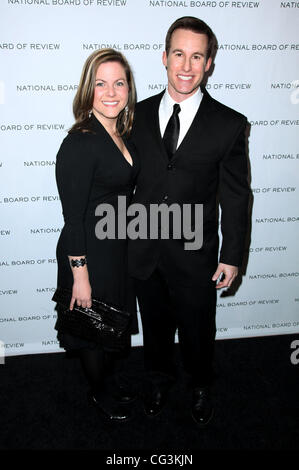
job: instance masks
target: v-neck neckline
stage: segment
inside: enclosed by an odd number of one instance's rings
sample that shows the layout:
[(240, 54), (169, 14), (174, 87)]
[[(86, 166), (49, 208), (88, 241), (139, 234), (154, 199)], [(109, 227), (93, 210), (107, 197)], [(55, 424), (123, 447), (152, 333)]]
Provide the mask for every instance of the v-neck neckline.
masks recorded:
[(129, 168), (133, 168), (134, 164), (133, 158), (130, 152), (129, 151), (127, 146), (125, 142), (121, 136), (121, 138), (128, 153), (131, 159), (132, 163), (132, 164), (129, 162), (120, 149), (110, 134), (103, 125), (97, 118), (92, 112), (91, 119), (91, 121), (96, 132), (97, 128), (103, 130), (112, 142), (115, 147), (125, 161), (131, 167)]
[(132, 156), (129, 151), (127, 147), (127, 146), (121, 136), (121, 140), (123, 141), (124, 146), (128, 153), (131, 159), (132, 163), (132, 164), (129, 162), (114, 140), (108, 131), (105, 128), (105, 130), (109, 136), (115, 146), (119, 152), (125, 160), (130, 166), (132, 169), (133, 165), (133, 160)]

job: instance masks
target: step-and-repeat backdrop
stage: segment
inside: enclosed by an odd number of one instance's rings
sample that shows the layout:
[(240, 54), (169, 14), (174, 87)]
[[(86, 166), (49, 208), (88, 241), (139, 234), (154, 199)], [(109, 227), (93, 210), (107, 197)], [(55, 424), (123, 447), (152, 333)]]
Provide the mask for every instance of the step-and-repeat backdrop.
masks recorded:
[[(245, 114), (250, 124), (249, 149), (253, 198), (251, 241), (248, 252), (248, 263), (236, 292), (218, 293), (217, 338), (234, 338), (299, 332), (298, 304), (299, 259), (298, 255), (299, 223), (298, 197), (299, 187), (299, 157), (298, 134), (299, 125), (298, 26), (299, 1), (270, 0), (248, 1), (96, 0), (2, 0), (0, 7), (0, 135), (1, 144), (0, 165), (0, 343), (2, 356), (60, 351), (54, 328), (55, 312), (51, 298), (56, 286), (56, 245), (63, 223), (61, 208), (55, 181), (55, 157), (60, 144), (72, 122), (72, 103), (85, 58), (98, 48), (113, 47), (126, 55), (134, 71), (139, 100), (162, 91), (166, 84), (166, 75), (161, 59), (166, 31), (176, 18), (186, 15), (197, 16), (207, 22), (216, 33), (219, 45), (214, 71), (206, 87), (214, 98)], [(140, 334), (134, 337), (134, 345), (142, 345), (141, 328)]]

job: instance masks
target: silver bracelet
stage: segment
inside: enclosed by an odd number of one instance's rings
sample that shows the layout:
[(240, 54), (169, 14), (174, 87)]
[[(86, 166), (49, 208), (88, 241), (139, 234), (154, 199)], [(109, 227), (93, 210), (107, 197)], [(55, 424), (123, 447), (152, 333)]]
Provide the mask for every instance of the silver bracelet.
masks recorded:
[(87, 260), (85, 256), (84, 258), (76, 259), (71, 259), (70, 262), (71, 266), (74, 267), (79, 267), (83, 266), (87, 264)]

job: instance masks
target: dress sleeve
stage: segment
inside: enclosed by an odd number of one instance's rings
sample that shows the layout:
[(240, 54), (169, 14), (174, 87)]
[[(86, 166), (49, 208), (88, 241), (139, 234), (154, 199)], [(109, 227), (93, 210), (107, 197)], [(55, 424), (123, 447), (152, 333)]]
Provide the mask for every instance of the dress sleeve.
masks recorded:
[(65, 225), (63, 230), (65, 239), (66, 252), (70, 256), (80, 256), (86, 254), (85, 231), (84, 222), (94, 175), (95, 169), (93, 154), (89, 140), (90, 136), (82, 134), (69, 134), (62, 143), (56, 158), (56, 180), (59, 194), (62, 205), (63, 214)]

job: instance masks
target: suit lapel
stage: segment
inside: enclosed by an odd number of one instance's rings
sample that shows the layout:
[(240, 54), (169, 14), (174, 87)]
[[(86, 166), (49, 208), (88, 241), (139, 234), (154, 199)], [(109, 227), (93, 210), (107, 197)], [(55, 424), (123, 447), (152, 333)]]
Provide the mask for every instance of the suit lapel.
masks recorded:
[(205, 89), (203, 89), (203, 97), (197, 112), (184, 138), (174, 154), (173, 161), (180, 157), (180, 155), (185, 155), (189, 146), (197, 142), (204, 142), (208, 133), (208, 129), (210, 129), (212, 125), (213, 120), (210, 119), (211, 115), (214, 111), (214, 107), (213, 100)]
[(165, 89), (164, 91), (154, 97), (155, 99), (151, 109), (150, 119), (151, 119), (150, 127), (152, 127), (154, 133), (154, 137), (157, 144), (159, 148), (161, 154), (166, 161), (168, 161), (168, 155), (164, 146), (162, 138), (160, 129), (159, 114), (159, 108), (161, 100), (165, 92)]
[[(213, 120), (210, 119), (210, 114), (214, 112), (214, 105), (213, 100), (209, 94), (205, 89), (202, 89), (203, 97), (197, 112), (184, 138), (173, 156), (172, 161), (189, 152), (188, 151), (188, 147), (196, 142), (200, 142), (205, 140), (208, 133), (207, 131), (211, 128)], [(148, 116), (149, 121), (148, 123), (148, 127), (153, 133), (154, 140), (158, 146), (160, 153), (165, 161), (168, 162), (169, 160), (162, 138), (160, 130), (159, 115), (159, 109), (160, 103), (165, 91), (164, 91), (159, 94), (154, 96)]]

